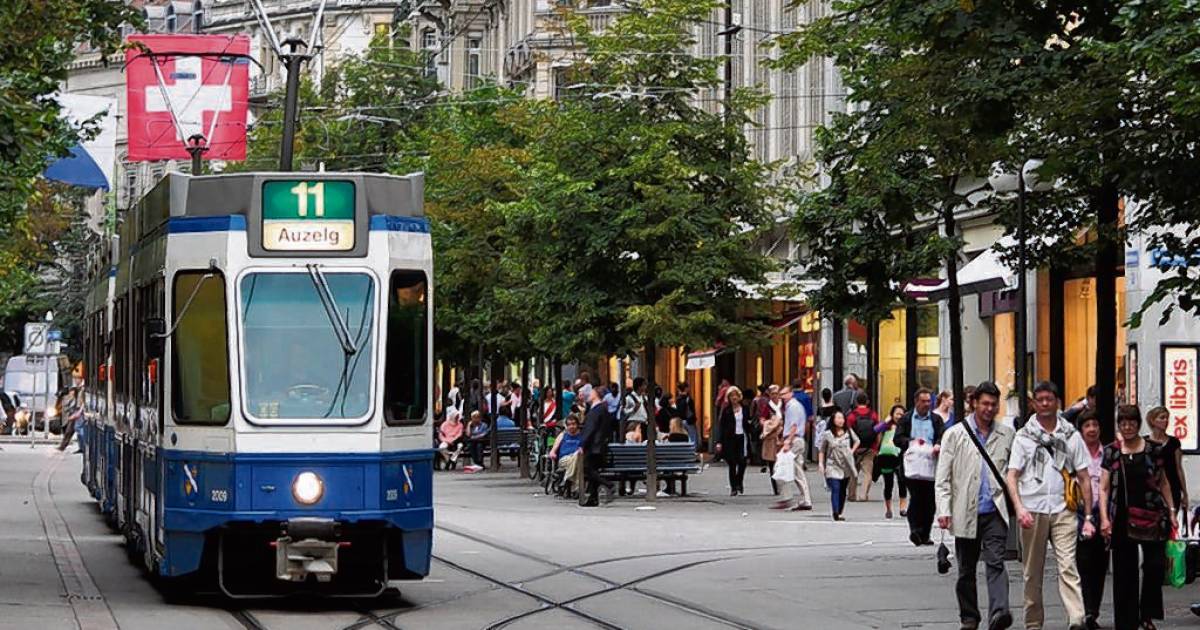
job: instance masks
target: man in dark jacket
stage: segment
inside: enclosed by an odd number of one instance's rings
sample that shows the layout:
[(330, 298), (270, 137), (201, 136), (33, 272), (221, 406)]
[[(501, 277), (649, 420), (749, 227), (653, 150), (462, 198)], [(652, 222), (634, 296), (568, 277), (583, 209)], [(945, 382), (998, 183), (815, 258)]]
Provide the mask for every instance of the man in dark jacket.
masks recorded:
[(857, 395), (859, 391), (857, 377), (853, 374), (848, 374), (844, 380), (844, 388), (840, 390), (833, 395), (833, 403), (842, 411), (844, 415), (848, 415), (854, 408)]
[(595, 506), (599, 504), (598, 495), (601, 485), (605, 488), (605, 503), (611, 502), (614, 490), (611, 483), (601, 479), (599, 472), (604, 466), (608, 450), (608, 446), (615, 427), (615, 419), (609, 412), (600, 392), (602, 388), (595, 387), (591, 389), (590, 403), (581, 437), (580, 449), (584, 455), (584, 474), (587, 491), (580, 490), (579, 501), (581, 506)]
[[(915, 393), (913, 409), (903, 417), (897, 427), (893, 442), (902, 452), (902, 459), (911, 444), (922, 442), (933, 445), (933, 456), (935, 460), (940, 449), (939, 445), (944, 431), (944, 424), (941, 418), (932, 412), (932, 391), (922, 387)], [(932, 545), (931, 532), (936, 509), (933, 479), (913, 479), (906, 470), (905, 477), (910, 499), (907, 515), (910, 531), (910, 541), (915, 545)]]

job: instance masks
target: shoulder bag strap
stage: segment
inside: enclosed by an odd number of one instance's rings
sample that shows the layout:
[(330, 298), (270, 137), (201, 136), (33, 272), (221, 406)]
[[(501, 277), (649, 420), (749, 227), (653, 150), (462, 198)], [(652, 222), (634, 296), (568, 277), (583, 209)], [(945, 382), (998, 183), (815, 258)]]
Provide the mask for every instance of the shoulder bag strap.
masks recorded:
[(968, 422), (964, 421), (963, 428), (971, 441), (985, 461), (997, 482), (1001, 485), (1005, 498), (1006, 507), (1010, 516), (1015, 515), (1015, 510), (1014, 503), (1010, 494), (1010, 490), (1004, 478), (976, 434), (975, 430)]

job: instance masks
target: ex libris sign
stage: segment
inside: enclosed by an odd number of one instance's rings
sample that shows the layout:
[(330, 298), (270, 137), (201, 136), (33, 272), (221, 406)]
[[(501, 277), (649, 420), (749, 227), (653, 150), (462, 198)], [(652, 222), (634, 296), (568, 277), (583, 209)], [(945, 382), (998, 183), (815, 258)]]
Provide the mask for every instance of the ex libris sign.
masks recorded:
[(129, 38), (132, 45), (126, 53), (128, 160), (147, 161), (190, 158), (186, 148), (190, 138), (199, 134), (208, 148), (204, 158), (222, 160), (244, 160), (246, 155), (246, 128), (249, 85), (249, 40), (247, 36), (195, 35), (136, 35)]

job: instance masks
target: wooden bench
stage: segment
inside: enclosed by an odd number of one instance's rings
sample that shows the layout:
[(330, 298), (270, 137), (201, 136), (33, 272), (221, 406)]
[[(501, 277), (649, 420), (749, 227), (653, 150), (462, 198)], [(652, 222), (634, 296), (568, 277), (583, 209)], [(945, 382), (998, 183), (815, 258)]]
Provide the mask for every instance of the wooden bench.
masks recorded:
[[(497, 429), (496, 442), (499, 453), (515, 459), (519, 456), (522, 429), (515, 427), (503, 427)], [(485, 457), (490, 454), (491, 435), (485, 435), (481, 440), (484, 445), (484, 451)]]
[[(700, 464), (697, 457), (694, 444), (688, 443), (656, 443), (656, 467), (659, 479), (680, 481), (680, 496), (687, 496), (687, 476), (700, 472)], [(647, 449), (646, 444), (610, 444), (606, 464), (599, 474), (604, 478), (622, 481), (645, 481), (648, 472)]]

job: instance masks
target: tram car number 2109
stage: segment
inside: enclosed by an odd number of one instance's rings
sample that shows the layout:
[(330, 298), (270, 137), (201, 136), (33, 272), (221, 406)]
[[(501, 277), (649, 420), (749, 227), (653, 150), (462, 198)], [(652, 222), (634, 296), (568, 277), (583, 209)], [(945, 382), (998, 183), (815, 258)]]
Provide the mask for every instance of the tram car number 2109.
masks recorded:
[(196, 579), (233, 597), (305, 593), (368, 596), (381, 594), (393, 580), (422, 579), (429, 571), (432, 534), (432, 452), (429, 441), (432, 388), (432, 257), (421, 175), (394, 176), (353, 173), (248, 173), (194, 177), (170, 173), (124, 216), (117, 234), (89, 264), (90, 286), (84, 339), (86, 379), (83, 481), (111, 524), (124, 534), (129, 552), (157, 576)]

